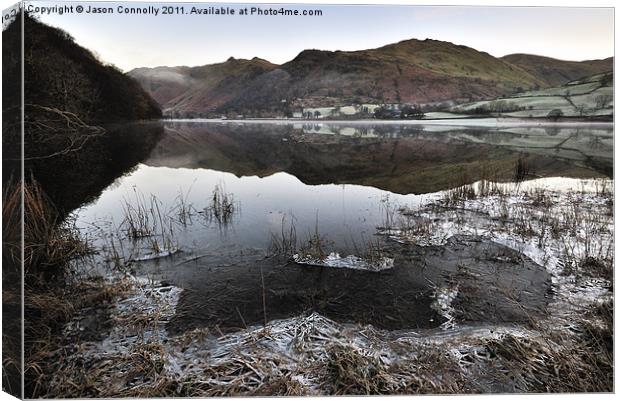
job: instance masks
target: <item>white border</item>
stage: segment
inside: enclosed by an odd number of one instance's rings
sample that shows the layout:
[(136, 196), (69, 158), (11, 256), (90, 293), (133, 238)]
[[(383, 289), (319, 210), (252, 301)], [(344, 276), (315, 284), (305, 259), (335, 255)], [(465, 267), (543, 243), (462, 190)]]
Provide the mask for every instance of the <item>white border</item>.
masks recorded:
[[(420, 1), (410, 0), (375, 1), (369, 0), (313, 0), (309, 1), (295, 0), (270, 0), (261, 2), (264, 3), (321, 4), (344, 4), (361, 5), (368, 4), (391, 5), (428, 5), (481, 6), (531, 6), (535, 7), (546, 6), (579, 7), (615, 7), (615, 2), (611, 0), (538, 0), (534, 1), (530, 0), (519, 1), (515, 0), (506, 0), (502, 1), (496, 0), (446, 0), (442, 1), (432, 0), (424, 0)], [(464, 397), (468, 400), (476, 401), (481, 400), (491, 400), (497, 398), (548, 400), (554, 398), (584, 400), (610, 400), (616, 398), (612, 395), (600, 394), (553, 394), (551, 395), (485, 395), (463, 396), (442, 396), (443, 399), (447, 398)], [(391, 401), (411, 400), (411, 396), (390, 396), (388, 397), (373, 397), (373, 399), (385, 399)], [(0, 0), (0, 8), (3, 10), (18, 2), (9, 0)], [(618, 150), (614, 147), (614, 169), (617, 173), (620, 163), (618, 156)], [(0, 393), (0, 401), (15, 399), (5, 393)], [(615, 371), (615, 387), (616, 391), (620, 388), (617, 368)], [(236, 1), (210, 0), (203, 3), (232, 3)], [(620, 245), (615, 238), (615, 255), (619, 254)], [(614, 37), (614, 51), (618, 43), (618, 34), (615, 30)], [(618, 273), (618, 265), (616, 257), (615, 268), (615, 278), (617, 283)], [(253, 0), (240, 0), (235, 2), (252, 3), (261, 3)], [(616, 201), (614, 211), (616, 217), (620, 208)], [(615, 323), (614, 334), (618, 333), (618, 322), (616, 318)], [(272, 398), (255, 398), (249, 400), (272, 400)], [(614, 85), (614, 96), (617, 100), (617, 85)], [(415, 396), (425, 399), (439, 396)], [(362, 397), (346, 397), (350, 399), (362, 399)], [(300, 398), (292, 397), (301, 401), (309, 397)], [(613, 197), (616, 197), (618, 191), (616, 189)], [(133, 0), (127, 2), (139, 2)], [(615, 20), (615, 10), (614, 8), (614, 22)], [(78, 3), (80, 1), (72, 1)]]

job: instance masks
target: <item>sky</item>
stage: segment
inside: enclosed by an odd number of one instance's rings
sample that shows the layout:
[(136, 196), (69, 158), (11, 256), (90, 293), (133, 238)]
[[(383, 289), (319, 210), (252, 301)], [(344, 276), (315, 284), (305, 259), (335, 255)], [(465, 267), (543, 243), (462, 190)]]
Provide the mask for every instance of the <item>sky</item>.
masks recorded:
[[(160, 15), (140, 15), (118, 14), (117, 6), (139, 7), (152, 6), (160, 8), (165, 5), (183, 6), (188, 13), (192, 6), (205, 7), (194, 3), (118, 3), (60, 2), (48, 1), (43, 2), (30, 2), (35, 6), (78, 5), (114, 8), (114, 14), (101, 14), (73, 13), (40, 15), (40, 20), (63, 29), (70, 33), (79, 44), (92, 50), (104, 61), (115, 65), (125, 71), (138, 67), (171, 66), (185, 65), (192, 66), (222, 62), (230, 57), (241, 58), (259, 57), (278, 64), (291, 60), (303, 49), (341, 50), (356, 50), (373, 48), (411, 38), (444, 40), (474, 48), (498, 56), (515, 53), (528, 53), (568, 60), (598, 59), (614, 56), (614, 25), (613, 8), (417, 6), (325, 5), (264, 5), (235, 3), (229, 4), (209, 3), (218, 7), (231, 7), (237, 11), (237, 15)], [(302, 16), (238, 15), (239, 8), (252, 7), (321, 10), (322, 16)]]

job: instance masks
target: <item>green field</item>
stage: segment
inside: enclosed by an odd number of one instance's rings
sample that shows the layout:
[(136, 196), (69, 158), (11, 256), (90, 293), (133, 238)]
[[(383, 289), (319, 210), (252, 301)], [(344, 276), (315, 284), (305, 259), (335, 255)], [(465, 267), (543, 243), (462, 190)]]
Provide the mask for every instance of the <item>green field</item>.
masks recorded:
[(482, 114), (526, 118), (537, 118), (548, 117), (553, 110), (561, 110), (561, 117), (588, 117), (613, 116), (613, 73), (600, 74), (570, 82), (564, 85), (550, 88), (522, 92), (508, 97), (491, 100), (480, 101), (458, 105), (452, 108), (452, 112), (468, 114)]

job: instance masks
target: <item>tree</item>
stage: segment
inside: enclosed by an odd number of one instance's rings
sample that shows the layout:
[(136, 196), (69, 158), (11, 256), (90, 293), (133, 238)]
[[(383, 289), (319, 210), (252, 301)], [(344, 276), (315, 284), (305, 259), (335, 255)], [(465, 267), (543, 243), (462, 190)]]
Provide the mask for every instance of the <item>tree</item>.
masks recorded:
[(596, 96), (595, 101), (597, 108), (605, 108), (610, 104), (613, 99), (613, 96), (608, 94), (604, 94), (606, 95), (600, 95)]
[(564, 116), (564, 113), (559, 109), (553, 109), (548, 113), (547, 118), (553, 121), (557, 121), (560, 118)]
[(377, 119), (389, 119), (398, 118), (400, 117), (400, 113), (390, 109), (387, 107), (382, 106), (377, 108), (376, 108), (374, 112), (374, 117)]
[(404, 105), (401, 110), (400, 117), (402, 119), (422, 119), (425, 115), (422, 109), (419, 105)]

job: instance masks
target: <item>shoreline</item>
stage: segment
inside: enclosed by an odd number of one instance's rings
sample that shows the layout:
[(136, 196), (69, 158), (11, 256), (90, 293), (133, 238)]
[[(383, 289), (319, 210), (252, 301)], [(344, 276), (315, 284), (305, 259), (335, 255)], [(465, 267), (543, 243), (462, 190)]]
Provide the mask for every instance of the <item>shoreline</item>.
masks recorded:
[(163, 123), (169, 122), (200, 123), (219, 123), (224, 124), (228, 123), (243, 124), (276, 124), (280, 125), (295, 124), (325, 124), (358, 126), (379, 125), (436, 126), (473, 127), (483, 127), (487, 128), (492, 127), (502, 128), (509, 127), (601, 127), (608, 128), (614, 126), (614, 121), (567, 121), (553, 122), (546, 120), (532, 120), (513, 118), (465, 118), (422, 120), (378, 120), (374, 119), (358, 120), (335, 120), (319, 119), (315, 120), (275, 118), (231, 119), (209, 118), (187, 118), (169, 119), (165, 118), (160, 120)]

